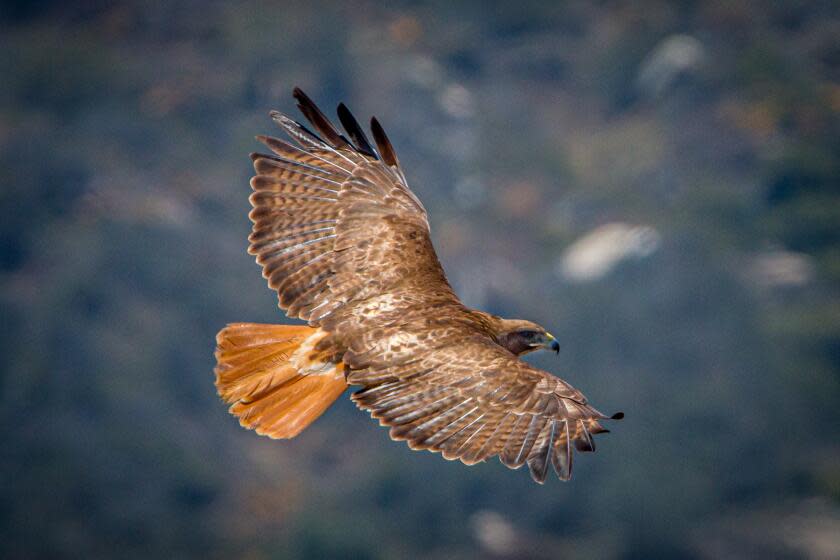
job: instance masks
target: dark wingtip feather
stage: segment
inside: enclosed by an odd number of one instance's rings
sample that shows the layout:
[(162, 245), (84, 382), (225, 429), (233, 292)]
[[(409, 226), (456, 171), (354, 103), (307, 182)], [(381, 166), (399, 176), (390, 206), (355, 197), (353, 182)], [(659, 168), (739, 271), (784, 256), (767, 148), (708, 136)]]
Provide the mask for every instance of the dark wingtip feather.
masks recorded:
[(571, 452), (571, 447), (567, 444), (556, 450), (551, 456), (553, 468), (559, 479), (565, 482), (570, 480), (572, 476), (573, 458), (574, 454)]
[(575, 439), (575, 449), (583, 453), (590, 453), (595, 452), (594, 440), (590, 439)]
[(574, 440), (574, 445), (577, 450), (581, 452), (595, 452), (595, 445), (594, 441), (588, 431), (584, 428), (582, 432), (582, 437), (578, 438)]
[(623, 412), (618, 412), (614, 414), (610, 417), (610, 418), (614, 420), (619, 420), (623, 419), (625, 415), (624, 414)]
[(527, 460), (527, 462), (532, 479), (540, 483), (544, 482), (547, 476), (549, 468), (553, 461), (552, 456), (557, 435), (557, 421), (552, 421), (543, 447), (540, 449), (539, 453), (534, 455)]
[(293, 96), (298, 102), (298, 108), (327, 142), (334, 148), (349, 147), (350, 143), (341, 135), (332, 123), (317, 106), (299, 87), (295, 87), (293, 91)]
[(340, 121), (345, 130), (355, 144), (356, 150), (366, 155), (379, 159), (378, 155), (370, 144), (368, 139), (360, 125), (351, 112), (344, 103), (340, 103), (337, 109), (337, 113)]
[(548, 457), (544, 454), (543, 455), (530, 458), (527, 462), (532, 480), (533, 480), (539, 484), (544, 484), (547, 474)]
[(573, 455), (569, 439), (569, 428), (568, 421), (564, 421), (563, 430), (561, 436), (560, 444), (551, 450), (550, 455), (551, 462), (558, 477), (563, 481), (567, 481), (571, 479), (572, 471)]
[(397, 156), (391, 143), (385, 133), (383, 128), (377, 119), (374, 116), (371, 120), (371, 130), (376, 144), (384, 162), (388, 165), (399, 167)]
[(591, 434), (609, 433), (609, 430), (605, 428), (599, 423), (596, 421), (592, 421), (590, 424), (589, 430)]

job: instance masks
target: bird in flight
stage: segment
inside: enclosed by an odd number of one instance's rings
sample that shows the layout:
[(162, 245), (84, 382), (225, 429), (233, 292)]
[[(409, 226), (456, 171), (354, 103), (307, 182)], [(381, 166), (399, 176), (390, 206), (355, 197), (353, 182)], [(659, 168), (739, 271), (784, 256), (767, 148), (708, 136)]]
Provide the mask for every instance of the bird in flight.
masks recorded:
[(250, 219), (253, 223), (249, 247), (288, 317), (306, 320), (307, 325), (231, 323), (217, 334), (215, 377), (218, 393), (243, 426), (272, 438), (293, 438), (320, 416), (351, 384), (361, 387), (350, 398), (390, 430), (392, 440), (405, 440), (412, 449), (427, 449), (470, 465), (497, 455), (505, 466), (515, 469), (527, 464), (533, 480), (543, 484), (551, 467), (563, 481), (571, 477), (573, 451), (594, 452), (593, 434), (607, 431), (599, 421), (624, 417), (620, 412), (608, 418), (589, 405), (583, 394), (564, 381), (519, 359), (535, 349), (559, 350), (558, 341), (541, 326), (528, 320), (507, 319), (466, 307), (452, 291), (432, 245), (426, 209), (408, 185), (393, 147), (376, 118), (371, 119), (372, 143), (344, 103), (338, 106), (337, 114), (345, 133), (340, 132), (303, 91), (296, 87), (293, 97), (314, 131), (278, 111), (270, 115), (295, 144), (272, 137), (257, 137), (273, 154), (254, 153)]

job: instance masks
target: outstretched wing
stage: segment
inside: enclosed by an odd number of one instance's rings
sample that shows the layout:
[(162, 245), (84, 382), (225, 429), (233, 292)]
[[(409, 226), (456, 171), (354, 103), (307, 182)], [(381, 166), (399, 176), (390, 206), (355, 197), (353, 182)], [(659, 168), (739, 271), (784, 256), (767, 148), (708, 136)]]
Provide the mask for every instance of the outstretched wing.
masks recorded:
[(372, 119), (373, 146), (347, 108), (340, 104), (337, 114), (348, 135), (340, 133), (303, 92), (294, 90), (300, 108), (318, 134), (279, 112), (271, 115), (298, 145), (267, 137), (259, 137), (275, 154), (253, 154), (254, 164), (250, 248), (288, 315), (322, 327), (351, 345), (343, 360), (349, 368), (348, 382), (365, 386), (352, 398), (391, 429), (392, 438), (407, 440), (412, 448), (439, 451), (446, 457), (470, 464), (498, 455), (504, 464), (515, 469), (527, 463), (534, 479), (543, 482), (551, 464), (563, 480), (571, 476), (572, 446), (581, 451), (595, 450), (591, 434), (605, 431), (597, 421), (606, 417), (587, 404), (583, 395), (563, 381), (520, 360), (490, 339), (480, 314), (466, 309), (452, 292), (432, 246), (426, 211), (407, 185), (392, 146), (377, 121)]
[(301, 89), (294, 90), (298, 106), (319, 134), (312, 133), (299, 123), (280, 113), (272, 113), (274, 120), (297, 142), (296, 146), (275, 138), (259, 137), (275, 154), (252, 154), (256, 174), (251, 180), (253, 209), (250, 214), (253, 225), (249, 251), (256, 256), (271, 287), (278, 291), (280, 307), (290, 316), (301, 318), (316, 326), (351, 302), (365, 300), (373, 296), (401, 290), (415, 298), (424, 293), (434, 298), (458, 301), (448, 283), (431, 243), (426, 211), (408, 187), (391, 144), (375, 118), (371, 124), (376, 148), (371, 144), (351, 113), (342, 103), (337, 111), (349, 139), (336, 129)]
[[(391, 427), (390, 436), (397, 440), (406, 440), (412, 449), (425, 449), (441, 453), (448, 460), (459, 459), (466, 464), (474, 464), (497, 454), (504, 465), (516, 469), (527, 463), (532, 477), (537, 482), (544, 482), (551, 464), (561, 479), (569, 480), (572, 469), (573, 448), (583, 452), (596, 450), (592, 434), (606, 432), (598, 420), (608, 418), (590, 406), (581, 393), (560, 379), (525, 363), (485, 337), (473, 335), (468, 327), (458, 329), (445, 345), (431, 348), (426, 344), (411, 344), (422, 336), (423, 329), (412, 331), (402, 327), (399, 332), (385, 333), (380, 342), (365, 349), (358, 347), (344, 357), (347, 363), (368, 364), (363, 369), (351, 370), (347, 382), (366, 386), (352, 397), (359, 407), (368, 411), (384, 425)], [(396, 362), (382, 350), (391, 335), (408, 358)]]

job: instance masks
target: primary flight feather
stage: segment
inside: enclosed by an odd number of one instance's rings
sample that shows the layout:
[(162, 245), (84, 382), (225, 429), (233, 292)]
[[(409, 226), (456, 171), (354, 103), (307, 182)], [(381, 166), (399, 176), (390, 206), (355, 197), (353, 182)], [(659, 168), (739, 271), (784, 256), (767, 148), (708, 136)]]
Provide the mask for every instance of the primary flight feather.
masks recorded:
[(412, 449), (427, 449), (471, 465), (497, 455), (511, 469), (527, 464), (533, 479), (542, 484), (551, 467), (563, 481), (571, 476), (573, 451), (595, 451), (592, 434), (606, 431), (598, 421), (608, 418), (589, 405), (585, 397), (566, 382), (519, 359), (523, 354), (542, 348), (558, 350), (558, 342), (542, 327), (530, 321), (506, 319), (465, 307), (452, 291), (432, 245), (426, 210), (407, 184), (395, 152), (378, 120), (371, 119), (372, 144), (348, 108), (341, 103), (337, 112), (346, 137), (299, 88), (293, 94), (314, 132), (278, 111), (270, 115), (297, 145), (271, 137), (258, 137), (274, 154), (251, 154), (256, 174), (252, 179), (250, 248), (287, 316), (306, 320), (309, 326), (230, 324), (217, 335), (216, 387), (242, 425), (273, 438), (293, 438), (320, 415), (351, 385), (362, 386), (351, 399), (389, 429), (392, 439), (405, 440)]

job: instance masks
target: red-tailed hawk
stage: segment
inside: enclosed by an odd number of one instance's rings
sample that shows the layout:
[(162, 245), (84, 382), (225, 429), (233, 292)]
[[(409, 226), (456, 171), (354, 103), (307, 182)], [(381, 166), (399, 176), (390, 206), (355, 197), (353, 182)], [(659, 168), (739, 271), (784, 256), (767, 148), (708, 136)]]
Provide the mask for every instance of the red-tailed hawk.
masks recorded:
[(274, 154), (251, 154), (254, 163), (250, 247), (287, 315), (307, 321), (309, 326), (231, 323), (217, 335), (216, 388), (243, 426), (273, 438), (293, 438), (323, 413), (350, 384), (362, 386), (351, 399), (389, 429), (393, 440), (406, 440), (412, 449), (427, 449), (471, 465), (496, 455), (511, 469), (527, 464), (534, 480), (543, 483), (551, 465), (563, 481), (571, 477), (573, 451), (595, 451), (592, 435), (606, 431), (598, 421), (608, 418), (589, 405), (585, 397), (566, 382), (519, 359), (524, 354), (540, 348), (558, 350), (558, 342), (542, 327), (530, 321), (506, 319), (465, 307), (451, 289), (432, 245), (426, 210), (409, 188), (393, 148), (376, 118), (370, 120), (375, 147), (345, 105), (338, 105), (338, 116), (347, 134), (340, 132), (299, 88), (293, 94), (315, 133), (284, 114), (272, 112), (271, 117), (298, 145), (269, 137), (258, 137)]

